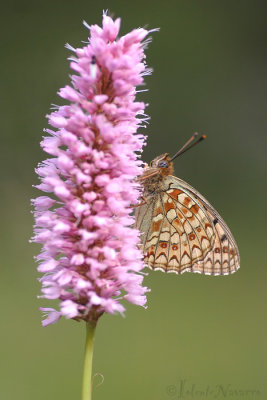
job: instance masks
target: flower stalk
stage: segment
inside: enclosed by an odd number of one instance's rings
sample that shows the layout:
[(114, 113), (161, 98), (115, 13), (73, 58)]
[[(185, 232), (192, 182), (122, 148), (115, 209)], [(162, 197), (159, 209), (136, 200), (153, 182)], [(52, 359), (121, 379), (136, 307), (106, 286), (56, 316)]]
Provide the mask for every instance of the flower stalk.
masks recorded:
[(94, 338), (96, 326), (96, 322), (92, 321), (90, 321), (86, 323), (86, 337), (84, 357), (83, 373), (82, 386), (82, 395), (81, 400), (91, 400), (92, 396), (92, 366), (93, 352)]

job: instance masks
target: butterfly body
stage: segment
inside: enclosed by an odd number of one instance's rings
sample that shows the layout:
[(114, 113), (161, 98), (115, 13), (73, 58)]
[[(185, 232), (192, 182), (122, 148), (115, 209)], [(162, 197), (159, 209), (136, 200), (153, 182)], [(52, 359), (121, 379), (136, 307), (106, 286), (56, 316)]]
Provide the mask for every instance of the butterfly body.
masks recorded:
[(140, 230), (145, 262), (151, 269), (180, 274), (187, 271), (212, 275), (225, 275), (233, 273), (239, 268), (240, 260), (237, 246), (229, 228), (220, 216), (205, 198), (186, 182), (172, 175), (174, 171), (173, 164), (168, 154), (166, 153), (155, 158), (138, 179), (143, 187), (143, 196), (144, 201), (141, 205), (136, 207), (136, 220), (135, 227)]

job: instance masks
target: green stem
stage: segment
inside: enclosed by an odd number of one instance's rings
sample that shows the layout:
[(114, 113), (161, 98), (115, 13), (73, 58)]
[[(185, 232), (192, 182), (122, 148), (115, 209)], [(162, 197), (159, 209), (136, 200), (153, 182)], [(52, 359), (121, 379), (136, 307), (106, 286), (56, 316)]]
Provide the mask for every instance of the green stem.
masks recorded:
[(92, 396), (92, 385), (91, 381), (92, 375), (92, 367), (93, 349), (94, 335), (96, 326), (96, 322), (90, 321), (86, 324), (86, 338), (84, 358), (83, 378), (82, 385), (82, 400), (91, 400)]

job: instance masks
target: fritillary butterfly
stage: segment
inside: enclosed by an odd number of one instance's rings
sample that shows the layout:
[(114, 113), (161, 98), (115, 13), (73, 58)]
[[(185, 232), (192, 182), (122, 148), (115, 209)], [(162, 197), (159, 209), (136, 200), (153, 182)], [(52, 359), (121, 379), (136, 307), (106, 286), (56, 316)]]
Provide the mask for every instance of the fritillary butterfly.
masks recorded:
[(194, 134), (184, 146), (170, 159), (168, 152), (155, 158), (138, 179), (143, 187), (143, 201), (136, 208), (136, 220), (135, 227), (142, 232), (141, 237), (145, 261), (152, 270), (160, 270), (164, 272), (180, 274), (186, 271), (211, 275), (226, 275), (234, 273), (240, 266), (240, 259), (237, 246), (229, 228), (222, 218), (206, 199), (190, 185), (182, 180), (172, 175), (173, 171), (173, 160), (206, 137), (204, 135), (188, 147), (198, 134)]

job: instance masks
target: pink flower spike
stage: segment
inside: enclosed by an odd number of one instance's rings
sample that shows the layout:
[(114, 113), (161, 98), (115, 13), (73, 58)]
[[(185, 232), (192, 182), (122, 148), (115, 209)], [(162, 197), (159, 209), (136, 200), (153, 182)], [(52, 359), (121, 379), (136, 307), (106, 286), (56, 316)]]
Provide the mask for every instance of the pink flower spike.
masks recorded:
[(43, 149), (50, 157), (39, 165), (36, 171), (40, 179), (40, 184), (35, 187), (46, 193), (32, 201), (35, 208), (35, 233), (33, 241), (42, 244), (42, 253), (35, 258), (39, 261), (38, 271), (44, 275), (39, 280), (42, 285), (42, 298), (59, 300), (59, 311), (49, 308), (42, 308), (46, 317), (42, 323), (44, 327), (57, 322), (61, 316), (79, 321), (94, 322), (105, 312), (123, 314), (125, 310), (122, 300), (145, 307), (147, 288), (142, 286), (143, 278), (142, 270), (144, 266), (142, 253), (139, 247), (140, 241), (139, 232), (132, 227), (133, 221), (131, 204), (138, 204), (140, 193), (136, 177), (142, 173), (142, 164), (137, 153), (141, 153), (146, 137), (137, 131), (147, 118), (144, 113), (145, 103), (135, 100), (136, 86), (143, 84), (143, 77), (150, 73), (144, 61), (144, 50), (149, 39), (144, 40), (150, 32), (139, 28), (119, 38), (120, 18), (114, 20), (104, 13), (102, 27), (95, 25), (86, 25), (90, 32), (90, 37), (86, 46), (76, 49), (69, 47), (75, 54), (70, 64), (72, 70), (71, 83), (60, 89), (58, 95), (66, 101), (65, 105), (55, 108), (47, 118), (53, 130), (46, 129), (47, 136), (43, 138), (41, 145)]

